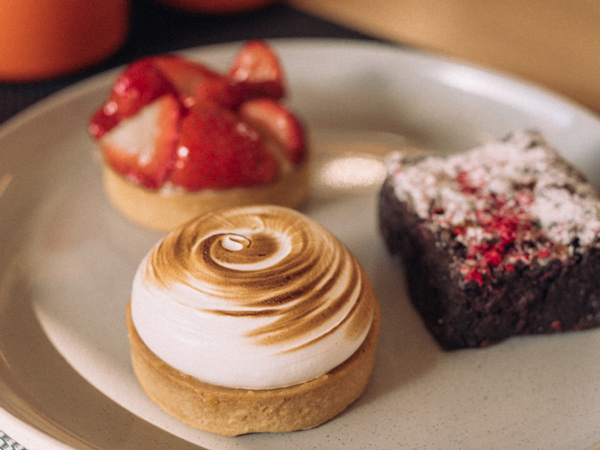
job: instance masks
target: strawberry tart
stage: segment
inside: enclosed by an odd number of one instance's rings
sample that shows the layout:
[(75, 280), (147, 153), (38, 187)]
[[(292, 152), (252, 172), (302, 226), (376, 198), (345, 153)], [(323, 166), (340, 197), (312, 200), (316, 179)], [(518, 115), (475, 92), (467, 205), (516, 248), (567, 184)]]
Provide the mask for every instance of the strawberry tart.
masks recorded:
[(105, 102), (92, 116), (88, 129), (101, 150), (105, 191), (112, 204), (127, 217), (136, 223), (150, 229), (166, 231), (202, 213), (218, 207), (262, 203), (272, 203), (294, 208), (299, 207), (307, 196), (309, 172), (308, 155), (303, 125), (296, 115), (283, 104), (286, 94), (284, 75), (278, 56), (268, 44), (260, 40), (246, 42), (238, 52), (225, 73), (220, 73), (205, 65), (177, 55), (162, 55), (143, 58), (132, 63), (117, 78)]
[(380, 321), (379, 305), (363, 268), (345, 246), (322, 226), (297, 211), (273, 205), (255, 205), (214, 210), (168, 233), (143, 259), (135, 275), (127, 317), (133, 369), (143, 390), (169, 414), (199, 429), (230, 436), (254, 432), (284, 432), (315, 427), (335, 417), (360, 396), (368, 385), (374, 364)]

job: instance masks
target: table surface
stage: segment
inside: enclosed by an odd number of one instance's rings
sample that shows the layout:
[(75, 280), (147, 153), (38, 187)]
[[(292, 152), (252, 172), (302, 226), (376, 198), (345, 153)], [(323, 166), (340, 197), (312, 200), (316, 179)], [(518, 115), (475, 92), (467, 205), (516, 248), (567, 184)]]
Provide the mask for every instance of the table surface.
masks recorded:
[(165, 53), (206, 45), (260, 38), (266, 39), (277, 38), (300, 38), (305, 37), (359, 39), (372, 39), (364, 34), (333, 24), (297, 10), (283, 3), (270, 6), (262, 9), (241, 14), (225, 15), (202, 15), (175, 10), (161, 5), (150, 0), (132, 0), (131, 13), (131, 25), (127, 40), (119, 52), (108, 59), (91, 68), (65, 77), (37, 82), (19, 83), (0, 82), (0, 123), (4, 122), (22, 110), (42, 99), (72, 84), (104, 71), (147, 55)]

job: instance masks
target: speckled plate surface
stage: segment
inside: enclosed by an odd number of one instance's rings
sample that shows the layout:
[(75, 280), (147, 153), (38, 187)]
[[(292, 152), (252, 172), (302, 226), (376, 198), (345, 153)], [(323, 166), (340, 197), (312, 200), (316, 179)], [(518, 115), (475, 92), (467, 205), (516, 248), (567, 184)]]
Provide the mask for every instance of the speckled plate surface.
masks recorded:
[[(103, 195), (99, 167), (86, 134), (87, 119), (106, 94), (117, 72), (95, 77), (41, 103), (5, 124), (0, 131), (0, 428), (30, 450), (43, 449), (292, 449), (503, 448), (586, 449), (600, 442), (600, 330), (540, 337), (516, 338), (487, 349), (443, 353), (428, 334), (408, 301), (400, 269), (391, 263), (377, 234), (375, 196), (382, 179), (381, 156), (397, 145), (413, 145), (451, 153), (520, 128), (536, 128), (600, 186), (600, 121), (581, 108), (535, 87), (496, 74), (425, 54), (380, 44), (326, 40), (273, 41), (284, 62), (290, 85), (290, 103), (309, 124), (316, 154), (315, 178), (310, 200), (303, 211), (327, 226), (354, 251), (372, 280), (383, 310), (382, 331), (373, 381), (361, 399), (333, 421), (309, 431), (224, 438), (189, 428), (166, 415), (140, 391), (130, 367), (124, 313), (136, 264), (160, 236), (133, 226), (111, 209)], [(192, 49), (188, 54), (220, 68), (226, 67), (238, 44)]]

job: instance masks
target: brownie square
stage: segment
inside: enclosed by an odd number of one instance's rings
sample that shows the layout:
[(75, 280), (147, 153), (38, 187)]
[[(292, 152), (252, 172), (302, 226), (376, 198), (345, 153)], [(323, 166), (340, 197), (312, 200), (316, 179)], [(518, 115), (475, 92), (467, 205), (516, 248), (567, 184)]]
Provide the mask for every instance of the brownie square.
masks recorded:
[(559, 156), (538, 132), (519, 131), (505, 139), (488, 143), (465, 153), (444, 157), (397, 152), (388, 158), (388, 174), (379, 196), (379, 216), (380, 230), (390, 254), (400, 259), (406, 274), (411, 300), (427, 327), (442, 347), (447, 350), (471, 347), (484, 347), (515, 335), (538, 334), (590, 328), (600, 324), (600, 200), (594, 189), (576, 169)]

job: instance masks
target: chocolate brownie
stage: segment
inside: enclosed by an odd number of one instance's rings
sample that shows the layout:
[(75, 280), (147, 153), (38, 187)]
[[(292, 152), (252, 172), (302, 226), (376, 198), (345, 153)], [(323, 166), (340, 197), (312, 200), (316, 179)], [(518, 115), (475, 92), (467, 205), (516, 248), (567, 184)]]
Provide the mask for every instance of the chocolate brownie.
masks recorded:
[(433, 155), (423, 156), (399, 152), (389, 156), (387, 163), (388, 173), (379, 197), (380, 230), (390, 254), (400, 258), (406, 274), (411, 300), (429, 330), (444, 349), (487, 346), (515, 335), (537, 334), (586, 329), (600, 324), (600, 200), (594, 189), (579, 172), (556, 153), (539, 133), (521, 130), (502, 140), (489, 143), (465, 153), (442, 157)]

